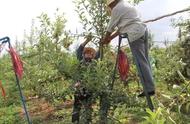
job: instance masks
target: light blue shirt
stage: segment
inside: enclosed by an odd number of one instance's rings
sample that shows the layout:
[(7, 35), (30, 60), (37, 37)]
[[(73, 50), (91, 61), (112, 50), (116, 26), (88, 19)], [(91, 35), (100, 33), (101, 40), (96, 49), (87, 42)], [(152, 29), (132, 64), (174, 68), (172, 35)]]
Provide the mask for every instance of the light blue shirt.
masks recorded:
[(127, 33), (130, 42), (131, 42), (136, 40), (143, 36), (146, 30), (146, 26), (141, 20), (139, 14), (136, 9), (135, 7), (130, 4), (125, 0), (120, 0), (118, 4), (112, 9), (111, 13), (111, 17), (107, 30), (109, 32), (113, 32), (117, 26), (119, 33), (123, 34), (126, 33)]

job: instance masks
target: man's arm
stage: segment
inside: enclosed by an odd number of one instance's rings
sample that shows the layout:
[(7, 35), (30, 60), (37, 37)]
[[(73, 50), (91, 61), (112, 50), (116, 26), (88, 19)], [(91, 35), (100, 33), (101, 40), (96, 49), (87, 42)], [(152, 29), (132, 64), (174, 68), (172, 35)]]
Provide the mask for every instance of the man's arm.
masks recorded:
[(80, 62), (83, 58), (83, 55), (82, 57), (84, 46), (81, 44), (77, 50), (76, 52), (77, 56), (77, 58)]
[(91, 41), (92, 40), (92, 36), (90, 35), (89, 35), (85, 37), (86, 40), (81, 44), (84, 48), (85, 47), (87, 43)]
[(91, 41), (92, 37), (93, 36), (89, 35), (85, 38), (87, 39), (81, 44), (80, 45), (76, 52), (77, 52), (77, 58), (80, 62), (83, 58), (83, 53), (84, 47), (85, 47), (87, 43)]
[(119, 33), (118, 31), (114, 31), (115, 27), (117, 27), (118, 24), (121, 18), (121, 11), (120, 13), (119, 9), (114, 9), (113, 11), (112, 9), (111, 17), (110, 21), (108, 25), (106, 34), (103, 40), (102, 41), (103, 44), (107, 44), (113, 39), (120, 34)]
[(105, 36), (101, 42), (103, 43), (101, 44), (108, 44), (111, 40), (111, 34), (112, 32), (107, 31)]
[(102, 43), (105, 44), (109, 44), (111, 40), (118, 36), (120, 34), (118, 33), (120, 32), (116, 31), (112, 33), (110, 32), (106, 32), (105, 38), (103, 39)]
[(118, 36), (119, 35), (119, 31), (116, 31), (112, 33), (110, 37), (111, 37), (111, 40)]
[(97, 53), (96, 51), (96, 55), (94, 59), (96, 60), (100, 58), (100, 51), (99, 49)]

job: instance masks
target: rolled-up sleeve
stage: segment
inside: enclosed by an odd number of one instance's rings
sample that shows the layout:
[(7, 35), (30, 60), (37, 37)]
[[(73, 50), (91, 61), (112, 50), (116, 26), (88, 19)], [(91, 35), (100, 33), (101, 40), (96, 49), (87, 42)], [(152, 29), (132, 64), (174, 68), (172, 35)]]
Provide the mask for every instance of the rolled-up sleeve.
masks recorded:
[(115, 26), (116, 28), (119, 22), (121, 17), (121, 13), (120, 13), (119, 9), (116, 8), (112, 10), (111, 14), (111, 18), (108, 25), (107, 30), (109, 32), (113, 32), (115, 28)]

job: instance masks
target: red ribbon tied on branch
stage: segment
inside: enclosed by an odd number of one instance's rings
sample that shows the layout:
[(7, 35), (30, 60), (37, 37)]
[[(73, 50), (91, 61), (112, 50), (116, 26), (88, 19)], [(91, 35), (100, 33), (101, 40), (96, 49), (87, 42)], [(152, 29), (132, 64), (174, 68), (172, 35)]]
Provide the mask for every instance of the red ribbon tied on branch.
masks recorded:
[(21, 79), (23, 74), (23, 64), (20, 58), (20, 56), (19, 56), (14, 48), (10, 47), (9, 52), (11, 56), (12, 61), (14, 69), (15, 72), (19, 79)]
[(5, 90), (3, 86), (1, 80), (0, 83), (0, 87), (2, 91), (2, 95), (5, 99), (6, 95)]
[(125, 81), (128, 77), (129, 69), (129, 64), (128, 59), (126, 54), (125, 56), (125, 53), (121, 50), (119, 51), (118, 62), (118, 68), (121, 80)]

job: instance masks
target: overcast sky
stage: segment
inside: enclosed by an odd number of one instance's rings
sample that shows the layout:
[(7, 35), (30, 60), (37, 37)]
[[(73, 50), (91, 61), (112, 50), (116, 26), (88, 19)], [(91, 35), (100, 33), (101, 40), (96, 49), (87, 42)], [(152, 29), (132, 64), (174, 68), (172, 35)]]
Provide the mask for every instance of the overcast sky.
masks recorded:
[[(51, 16), (55, 13), (57, 7), (61, 11), (65, 12), (65, 16), (68, 21), (67, 24), (67, 29), (71, 29), (70, 30), (75, 32), (76, 28), (81, 29), (81, 27), (78, 21), (77, 15), (74, 10), (74, 6), (72, 2), (72, 0), (0, 0), (1, 7), (0, 8), (0, 37), (9, 36), (13, 42), (17, 36), (18, 40), (22, 40), (23, 38), (24, 31), (25, 29), (27, 33), (31, 31), (30, 30), (32, 19), (36, 19), (36, 17), (40, 15), (43, 11), (44, 12)], [(139, 11), (141, 14), (143, 20), (151, 19), (159, 16), (165, 14), (179, 10), (187, 7), (190, 6), (190, 0), (144, 0), (146, 1), (140, 3), (137, 7)], [(154, 33), (155, 39), (155, 40), (160, 41), (165, 40), (163, 39), (175, 40), (178, 30), (171, 27), (171, 21), (170, 23), (171, 18), (167, 18), (159, 21), (148, 24), (149, 29)], [(176, 16), (171, 17), (173, 18), (177, 18), (180, 16), (184, 16), (184, 14), (180, 14)]]

